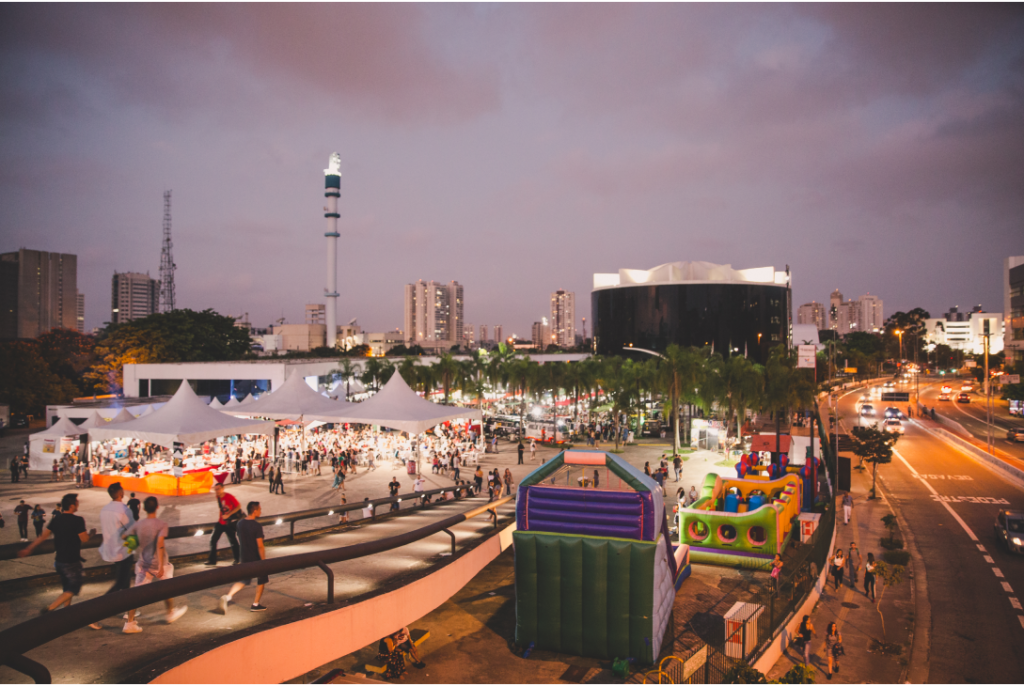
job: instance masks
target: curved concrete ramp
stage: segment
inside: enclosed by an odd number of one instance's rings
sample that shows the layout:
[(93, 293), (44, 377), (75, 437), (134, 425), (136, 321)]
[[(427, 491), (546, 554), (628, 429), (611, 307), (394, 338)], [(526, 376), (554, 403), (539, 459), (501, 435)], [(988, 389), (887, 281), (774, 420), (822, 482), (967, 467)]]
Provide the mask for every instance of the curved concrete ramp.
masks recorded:
[(151, 683), (282, 683), (355, 651), (419, 619), (444, 603), (512, 543), (513, 522), (444, 565), (422, 577), (398, 588), (327, 612), (248, 635), (212, 649), (169, 669), (154, 679)]

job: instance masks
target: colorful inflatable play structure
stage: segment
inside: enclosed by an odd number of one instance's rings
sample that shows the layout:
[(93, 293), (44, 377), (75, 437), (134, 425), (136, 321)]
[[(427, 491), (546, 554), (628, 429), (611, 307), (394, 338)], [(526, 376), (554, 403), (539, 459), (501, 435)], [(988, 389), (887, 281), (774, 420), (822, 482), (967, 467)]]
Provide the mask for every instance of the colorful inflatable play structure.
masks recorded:
[(689, 545), (691, 558), (693, 562), (763, 569), (776, 553), (783, 552), (797, 524), (794, 520), (800, 515), (804, 483), (799, 473), (788, 473), (776, 479), (752, 477), (738, 479), (724, 478), (714, 473), (706, 475), (699, 499), (690, 506), (679, 508), (678, 517), (679, 543)]
[(660, 489), (653, 480), (617, 456), (600, 451), (564, 451), (526, 477), (519, 486), (517, 497), (517, 529), (514, 533), (516, 608), (516, 641), (519, 645), (602, 659), (631, 658), (648, 665), (658, 656), (676, 592), (690, 572), (688, 545), (673, 546)]

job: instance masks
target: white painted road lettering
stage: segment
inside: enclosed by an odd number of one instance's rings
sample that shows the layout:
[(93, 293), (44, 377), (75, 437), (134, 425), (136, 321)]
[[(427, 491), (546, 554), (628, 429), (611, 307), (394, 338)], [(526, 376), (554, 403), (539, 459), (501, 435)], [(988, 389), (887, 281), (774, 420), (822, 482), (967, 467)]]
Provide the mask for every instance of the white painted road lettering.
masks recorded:
[(938, 502), (951, 503), (967, 503), (984, 504), (1009, 505), (1010, 503), (1007, 499), (990, 497), (956, 496), (949, 496), (937, 494), (932, 494), (932, 499)]
[(969, 481), (973, 480), (973, 477), (966, 475), (953, 475), (931, 474), (918, 474), (921, 479), (940, 480)]

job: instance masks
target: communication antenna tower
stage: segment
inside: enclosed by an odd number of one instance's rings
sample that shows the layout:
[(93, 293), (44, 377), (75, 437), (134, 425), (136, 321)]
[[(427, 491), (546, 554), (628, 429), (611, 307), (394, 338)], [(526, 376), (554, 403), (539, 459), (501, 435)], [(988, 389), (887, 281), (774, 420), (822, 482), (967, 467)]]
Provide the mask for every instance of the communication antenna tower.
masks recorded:
[(161, 278), (160, 297), (160, 312), (169, 312), (175, 310), (175, 296), (174, 273), (176, 269), (172, 255), (171, 222), (171, 190), (164, 192), (163, 242), (162, 244), (160, 274)]

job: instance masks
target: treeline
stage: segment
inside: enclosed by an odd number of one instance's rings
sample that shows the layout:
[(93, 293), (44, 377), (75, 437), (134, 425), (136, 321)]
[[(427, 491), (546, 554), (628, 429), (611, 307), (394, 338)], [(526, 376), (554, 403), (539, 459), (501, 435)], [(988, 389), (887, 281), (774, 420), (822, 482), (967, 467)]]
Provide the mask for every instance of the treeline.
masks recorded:
[(251, 356), (248, 332), (234, 326), (234, 319), (208, 309), (200, 312), (184, 309), (155, 315), (122, 324), (109, 324), (94, 336), (67, 329), (56, 329), (31, 340), (0, 341), (0, 403), (10, 404), (12, 412), (40, 415), (48, 404), (68, 403), (75, 397), (121, 393), (123, 389), (123, 365), (127, 363), (149, 363), (238, 360)]

